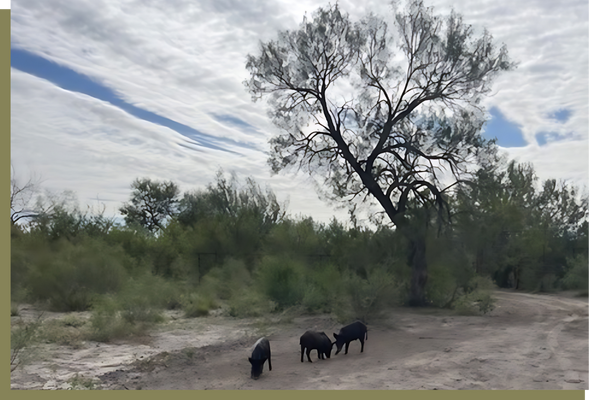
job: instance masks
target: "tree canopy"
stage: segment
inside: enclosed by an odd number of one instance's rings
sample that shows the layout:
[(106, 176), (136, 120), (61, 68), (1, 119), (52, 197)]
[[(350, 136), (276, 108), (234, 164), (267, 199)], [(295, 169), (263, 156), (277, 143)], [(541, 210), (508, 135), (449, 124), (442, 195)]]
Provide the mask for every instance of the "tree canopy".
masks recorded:
[[(495, 150), (494, 144), (482, 138), (479, 132), (485, 120), (480, 103), (481, 96), (489, 92), (493, 79), (500, 71), (512, 68), (505, 45), (497, 48), (487, 30), (476, 38), (471, 27), (463, 23), (462, 17), (454, 12), (445, 17), (438, 16), (420, 0), (412, 0), (402, 12), (394, 5), (394, 28), (379, 16), (371, 15), (355, 23), (335, 5), (318, 9), (311, 20), (305, 17), (298, 30), (281, 32), (276, 40), (260, 43), (259, 55), (249, 55), (246, 66), (252, 76), (245, 82), (254, 99), (268, 96), (270, 116), (282, 132), (271, 140), (270, 166), (276, 172), (292, 165), (322, 176), (328, 197), (339, 200), (371, 195), (376, 199), (392, 222), (397, 225), (399, 216), (404, 215), (411, 197), (419, 205), (444, 207), (443, 193), (466, 173), (470, 164), (484, 162)], [(450, 183), (444, 182), (449, 172), (455, 179)]]
[(164, 224), (167, 219), (173, 217), (177, 209), (179, 190), (178, 186), (174, 182), (168, 181), (160, 182), (145, 178), (141, 179), (137, 178), (131, 185), (132, 191), (129, 202), (123, 205), (119, 210), (124, 217), (127, 224), (138, 224), (146, 228), (151, 232), (164, 228)]

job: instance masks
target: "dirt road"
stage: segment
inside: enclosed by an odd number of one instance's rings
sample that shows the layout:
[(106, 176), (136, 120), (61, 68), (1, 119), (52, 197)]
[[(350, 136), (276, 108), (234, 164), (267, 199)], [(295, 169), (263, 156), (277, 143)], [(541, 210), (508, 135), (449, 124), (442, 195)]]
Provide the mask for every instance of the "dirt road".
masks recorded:
[[(327, 360), (320, 360), (312, 353), (313, 363), (300, 362), (299, 336), (309, 329), (324, 331), (330, 336), (341, 327), (328, 316), (299, 317), (285, 323), (257, 326), (253, 321), (219, 317), (189, 320), (178, 319), (151, 335), (147, 344), (103, 344), (89, 343), (77, 350), (56, 348), (49, 359), (28, 365), (12, 374), (11, 388), (65, 388), (65, 382), (76, 373), (97, 379), (97, 387), (107, 389), (437, 389), (566, 389), (583, 390), (589, 388), (589, 308), (587, 299), (564, 295), (538, 295), (497, 291), (497, 309), (485, 316), (458, 316), (446, 310), (404, 308), (390, 311), (385, 320), (370, 323), (364, 353), (360, 353), (360, 342), (351, 342), (348, 355), (342, 353)], [(257, 338), (265, 334), (271, 342), (273, 371), (266, 369), (258, 381), (250, 379), (250, 364), (247, 360), (249, 349)]]

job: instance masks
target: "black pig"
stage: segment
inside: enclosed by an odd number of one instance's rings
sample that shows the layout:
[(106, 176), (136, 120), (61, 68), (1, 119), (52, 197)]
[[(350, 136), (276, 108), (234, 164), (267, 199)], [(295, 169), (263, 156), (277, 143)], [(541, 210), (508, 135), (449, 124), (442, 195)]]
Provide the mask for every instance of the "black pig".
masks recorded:
[(367, 338), (367, 329), (366, 325), (359, 321), (357, 321), (344, 327), (340, 330), (339, 334), (333, 333), (333, 335), (336, 340), (333, 344), (335, 344), (337, 348), (335, 355), (339, 353), (345, 344), (345, 351), (344, 355), (348, 353), (349, 342), (359, 339), (361, 343), (361, 352), (363, 352), (364, 346), (364, 342)]
[(311, 362), (310, 353), (313, 349), (317, 350), (319, 360), (320, 359), (325, 359), (325, 357), (330, 358), (333, 345), (327, 335), (323, 332), (307, 331), (302, 335), (300, 339), (301, 351), (301, 362), (303, 362), (304, 355), (305, 349), (308, 361)]
[(258, 379), (262, 372), (264, 363), (268, 360), (269, 364), (269, 369), (271, 372), (271, 357), (270, 344), (268, 340), (263, 337), (258, 340), (253, 346), (251, 350), (251, 355), (248, 359), (252, 366), (251, 369), (251, 378)]

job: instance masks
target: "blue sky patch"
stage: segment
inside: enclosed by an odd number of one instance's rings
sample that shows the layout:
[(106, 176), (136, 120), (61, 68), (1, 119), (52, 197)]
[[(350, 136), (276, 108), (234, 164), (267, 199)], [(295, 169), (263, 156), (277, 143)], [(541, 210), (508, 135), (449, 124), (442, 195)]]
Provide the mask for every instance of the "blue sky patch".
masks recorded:
[(214, 142), (226, 143), (237, 146), (244, 145), (225, 138), (218, 138), (208, 135), (188, 126), (132, 105), (124, 101), (113, 91), (92, 78), (27, 51), (12, 47), (11, 52), (11, 67), (26, 73), (45, 79), (66, 90), (82, 93), (109, 103), (140, 119), (167, 127), (195, 141), (198, 145), (214, 149), (237, 154), (218, 145)]
[(572, 111), (567, 109), (561, 109), (551, 114), (550, 117), (563, 123), (564, 123), (569, 119), (572, 114)]
[(496, 107), (492, 107), (489, 111), (492, 117), (484, 126), (483, 131), (483, 136), (487, 139), (497, 138), (497, 145), (504, 147), (522, 147), (527, 145), (527, 143), (524, 139), (520, 126), (507, 120)]
[(245, 130), (250, 130), (254, 132), (257, 132), (256, 128), (250, 124), (236, 117), (224, 114), (213, 114), (214, 117), (219, 121), (227, 124), (231, 124), (236, 126)]
[(547, 143), (567, 139), (573, 139), (574, 137), (573, 131), (566, 134), (560, 134), (556, 132), (541, 132), (536, 134), (536, 140), (540, 146), (546, 145)]

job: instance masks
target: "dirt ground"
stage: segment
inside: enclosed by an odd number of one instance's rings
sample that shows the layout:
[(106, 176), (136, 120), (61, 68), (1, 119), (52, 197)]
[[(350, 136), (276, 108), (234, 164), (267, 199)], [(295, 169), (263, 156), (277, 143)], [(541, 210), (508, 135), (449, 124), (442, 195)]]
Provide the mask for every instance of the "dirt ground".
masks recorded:
[[(389, 311), (385, 319), (368, 323), (368, 336), (363, 354), (358, 341), (351, 342), (348, 354), (332, 355), (331, 359), (321, 360), (312, 352), (313, 363), (300, 362), (299, 337), (307, 330), (325, 331), (330, 338), (342, 326), (327, 315), (284, 318), (277, 321), (237, 319), (216, 315), (203, 318), (186, 319), (176, 313), (170, 314), (170, 322), (161, 326), (142, 341), (104, 344), (92, 342), (80, 344), (77, 348), (47, 344), (38, 350), (38, 358), (12, 372), (11, 389), (65, 389), (73, 387), (73, 375), (93, 382), (98, 389), (188, 389), (522, 389), (561, 389), (584, 390), (589, 388), (589, 299), (566, 294), (538, 295), (504, 291), (496, 291), (496, 309), (486, 316), (460, 316), (446, 310), (401, 308)], [(267, 365), (259, 380), (250, 379), (249, 349), (260, 336), (266, 336), (271, 342), (273, 370), (269, 371)], [(22, 319), (33, 310), (21, 311)], [(58, 315), (44, 315), (57, 319)]]

